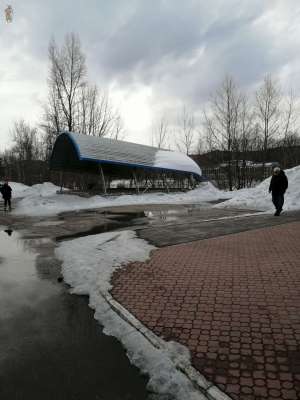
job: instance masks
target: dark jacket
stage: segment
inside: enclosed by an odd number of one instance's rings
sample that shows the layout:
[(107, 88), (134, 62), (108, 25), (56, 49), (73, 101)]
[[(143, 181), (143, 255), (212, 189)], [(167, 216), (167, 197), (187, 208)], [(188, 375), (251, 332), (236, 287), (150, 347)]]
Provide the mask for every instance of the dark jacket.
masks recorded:
[(288, 180), (283, 170), (280, 170), (279, 174), (278, 175), (274, 175), (272, 176), (269, 188), (269, 191), (272, 191), (272, 194), (284, 194), (288, 187)]
[(6, 183), (5, 182), (3, 186), (2, 186), (0, 190), (2, 195), (4, 199), (9, 199), (11, 198), (12, 188)]

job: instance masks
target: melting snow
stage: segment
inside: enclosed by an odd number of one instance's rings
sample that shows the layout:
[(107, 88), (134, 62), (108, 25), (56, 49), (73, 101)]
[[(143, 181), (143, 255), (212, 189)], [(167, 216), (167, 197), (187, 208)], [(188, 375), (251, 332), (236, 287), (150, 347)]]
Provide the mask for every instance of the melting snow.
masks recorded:
[[(274, 208), (271, 196), (268, 191), (271, 177), (269, 177), (254, 188), (247, 189), (243, 189), (233, 192), (233, 198), (214, 207), (232, 207), (254, 209), (273, 212)], [(298, 166), (284, 171), (285, 172), (289, 181), (289, 186), (285, 196), (284, 210), (295, 210), (300, 209), (300, 166)]]
[(222, 198), (227, 198), (231, 195), (227, 192), (221, 191), (216, 188), (209, 182), (201, 183), (198, 188), (187, 192), (173, 193), (148, 193), (137, 195), (121, 195), (117, 197), (113, 196), (94, 196), (90, 198), (85, 198), (74, 195), (60, 194), (56, 193), (60, 188), (50, 183), (46, 183), (29, 187), (22, 192), (23, 199), (19, 203), (14, 213), (20, 215), (28, 215), (43, 216), (55, 215), (61, 212), (104, 207), (127, 205), (150, 204), (195, 204), (203, 202), (216, 200)]
[(160, 349), (156, 348), (140, 333), (129, 324), (119, 317), (117, 313), (113, 311), (102, 295), (107, 295), (111, 286), (110, 279), (115, 269), (131, 261), (145, 261), (154, 247), (143, 240), (137, 238), (133, 231), (122, 231), (120, 232), (112, 232), (80, 238), (64, 242), (56, 249), (56, 254), (63, 262), (62, 271), (66, 282), (72, 286), (71, 293), (89, 296), (89, 306), (95, 310), (95, 317), (104, 327), (104, 333), (114, 336), (121, 341), (127, 352), (129, 359), (144, 373), (149, 375), (148, 389), (162, 395), (166, 395), (178, 400), (206, 400), (204, 396), (196, 390), (188, 378), (176, 368), (176, 363), (190, 365), (190, 356), (188, 350), (179, 344), (170, 342)]

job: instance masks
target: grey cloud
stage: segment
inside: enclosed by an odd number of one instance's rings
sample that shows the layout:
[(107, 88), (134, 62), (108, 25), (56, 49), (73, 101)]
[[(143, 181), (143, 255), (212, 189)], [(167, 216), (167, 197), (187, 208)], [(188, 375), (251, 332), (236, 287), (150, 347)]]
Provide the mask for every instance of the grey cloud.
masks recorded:
[[(102, 86), (108, 86), (113, 80), (122, 89), (130, 90), (140, 84), (152, 87), (154, 107), (171, 107), (181, 101), (197, 109), (215, 89), (226, 73), (233, 75), (243, 88), (251, 87), (261, 80), (266, 73), (279, 74), (284, 66), (291, 65), (295, 84), (300, 83), (300, 78), (295, 66), (299, 65), (298, 46), (299, 0), (275, 0), (271, 2), (256, 0), (109, 0), (48, 1), (26, 0), (15, 4), (15, 16), (13, 24), (8, 26), (0, 24), (0, 49), (2, 54), (0, 83), (9, 76), (10, 66), (14, 65), (14, 70), (19, 79), (43, 79), (41, 72), (36, 78), (31, 70), (36, 72), (37, 66), (47, 65), (47, 51), (49, 40), (53, 35), (60, 44), (67, 32), (75, 32), (80, 36), (83, 49), (86, 54), (91, 78)], [(266, 15), (276, 9), (280, 9), (278, 17), (287, 23), (287, 29), (279, 31), (278, 21), (269, 21), (270, 27), (258, 22)], [(46, 82), (46, 68), (43, 84)]]

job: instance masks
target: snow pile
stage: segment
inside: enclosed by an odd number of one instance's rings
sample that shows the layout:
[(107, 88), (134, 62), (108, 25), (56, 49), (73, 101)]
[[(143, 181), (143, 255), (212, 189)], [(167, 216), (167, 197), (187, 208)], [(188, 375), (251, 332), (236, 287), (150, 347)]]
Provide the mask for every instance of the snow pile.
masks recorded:
[(12, 194), (14, 198), (24, 197), (24, 193), (26, 193), (26, 192), (29, 187), (30, 186), (25, 185), (21, 183), (15, 182), (9, 182), (10, 187), (11, 185), (12, 190)]
[[(25, 198), (20, 201), (17, 208), (14, 213), (20, 215), (26, 214), (39, 216), (46, 215), (55, 215), (61, 212), (95, 208), (118, 206), (128, 205), (149, 204), (195, 204), (230, 197), (228, 192), (221, 191), (215, 188), (209, 181), (201, 184), (198, 188), (185, 193), (148, 193), (137, 195), (123, 195), (116, 197), (112, 197), (94, 196), (90, 198), (83, 198), (75, 195), (55, 194), (59, 188), (49, 183), (45, 183), (42, 185), (36, 185), (29, 189), (25, 193)], [(45, 190), (41, 187), (45, 185)]]
[(32, 186), (28, 186), (21, 183), (15, 182), (9, 182), (10, 187), (11, 185), (12, 190), (12, 194), (13, 198), (36, 197), (44, 197), (51, 196), (57, 193), (60, 189), (60, 187), (56, 186), (50, 182), (45, 182), (41, 184), (37, 184)]
[(114, 336), (121, 341), (127, 352), (129, 359), (144, 373), (148, 374), (150, 378), (148, 385), (148, 389), (164, 396), (171, 396), (175, 399), (182, 400), (205, 400), (204, 396), (197, 392), (187, 377), (176, 369), (174, 360), (178, 359), (179, 353), (180, 362), (186, 365), (190, 365), (189, 352), (182, 345), (171, 342), (165, 345), (164, 349), (157, 349), (140, 333), (113, 311), (103, 296), (108, 294), (109, 289), (111, 288), (110, 279), (114, 270), (122, 265), (131, 261), (145, 261), (154, 248), (142, 239), (138, 239), (133, 231), (123, 231), (119, 232), (112, 232), (80, 238), (64, 242), (56, 249), (56, 254), (63, 262), (62, 271), (66, 282), (72, 286), (71, 293), (89, 296), (89, 306), (95, 310), (95, 317), (104, 327), (104, 333)]
[(192, 172), (196, 174), (201, 176), (201, 169), (191, 158), (186, 155), (182, 153), (171, 151), (162, 150), (158, 150), (155, 156), (155, 160), (154, 167), (173, 169), (181, 171), (185, 171)]
[[(233, 198), (214, 207), (234, 207), (260, 210), (265, 211), (273, 211), (274, 207), (272, 203), (272, 198), (268, 191), (270, 183), (271, 177), (269, 177), (254, 188), (247, 189), (243, 189), (233, 192)], [(285, 172), (289, 181), (289, 186), (286, 192), (285, 197), (284, 210), (295, 210), (300, 209), (300, 166), (299, 166), (286, 170)]]
[(21, 194), (25, 197), (31, 196), (34, 197), (46, 197), (51, 196), (57, 193), (60, 189), (61, 188), (55, 185), (50, 182), (45, 182), (41, 184), (36, 184), (28, 188)]

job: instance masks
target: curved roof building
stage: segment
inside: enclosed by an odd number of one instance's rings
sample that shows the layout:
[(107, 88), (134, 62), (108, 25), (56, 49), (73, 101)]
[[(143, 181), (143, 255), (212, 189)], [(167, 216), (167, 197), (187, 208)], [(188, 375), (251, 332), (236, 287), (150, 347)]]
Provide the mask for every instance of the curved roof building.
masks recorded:
[(112, 139), (79, 134), (78, 133), (64, 132), (58, 136), (53, 149), (50, 161), (50, 169), (59, 170), (98, 173), (100, 164), (104, 172), (112, 176), (120, 178), (131, 176), (133, 170), (137, 172), (142, 170), (145, 172), (170, 173), (185, 177), (193, 176), (196, 180), (200, 180), (201, 176), (201, 170), (197, 164), (189, 157), (182, 153), (159, 149), (154, 147), (122, 141)]

